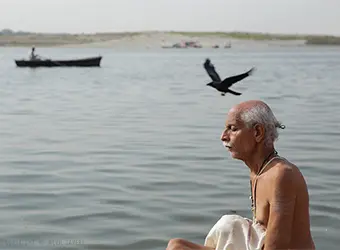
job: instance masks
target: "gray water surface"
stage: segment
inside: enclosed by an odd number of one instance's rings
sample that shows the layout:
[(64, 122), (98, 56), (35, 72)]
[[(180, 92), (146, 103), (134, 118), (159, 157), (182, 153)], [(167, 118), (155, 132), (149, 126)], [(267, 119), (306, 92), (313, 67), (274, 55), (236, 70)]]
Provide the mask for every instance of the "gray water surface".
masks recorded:
[[(219, 140), (228, 110), (233, 104), (250, 99), (262, 99), (271, 106), (278, 119), (286, 125), (276, 146), (279, 153), (299, 166), (305, 176), (310, 194), (312, 233), (318, 249), (338, 249), (340, 224), (339, 150), (340, 92), (340, 49), (332, 48), (250, 48), (223, 50), (168, 50), (116, 51), (112, 49), (38, 49), (38, 54), (58, 59), (103, 55), (102, 68), (57, 68), (25, 69), (16, 68), (13, 59), (27, 56), (29, 50), (21, 48), (0, 48), (0, 168), (0, 237), (0, 249), (75, 249), (156, 250), (165, 249), (169, 238), (180, 237), (203, 244), (206, 234), (223, 214), (236, 213), (251, 218), (249, 195), (249, 171), (241, 162), (232, 159)], [(233, 90), (243, 92), (241, 96), (227, 95), (223, 97), (213, 89), (204, 85), (210, 81), (201, 65), (206, 57), (210, 57), (222, 77), (243, 72), (255, 66), (256, 70), (252, 76), (233, 86)]]

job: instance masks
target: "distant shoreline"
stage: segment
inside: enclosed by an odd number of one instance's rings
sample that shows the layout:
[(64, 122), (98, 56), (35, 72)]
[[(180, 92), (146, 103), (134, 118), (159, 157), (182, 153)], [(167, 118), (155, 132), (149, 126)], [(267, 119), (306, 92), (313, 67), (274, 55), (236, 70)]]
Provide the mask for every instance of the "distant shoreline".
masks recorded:
[(66, 33), (62, 34), (22, 32), (12, 32), (8, 29), (6, 33), (4, 30), (0, 34), (0, 47), (29, 47), (33, 46), (40, 47), (110, 47), (138, 46), (155, 47), (170, 46), (175, 43), (186, 40), (194, 40), (202, 43), (203, 47), (211, 47), (217, 44), (222, 45), (229, 42), (233, 44), (244, 43), (269, 44), (282, 46), (287, 45), (307, 45), (340, 45), (340, 37), (323, 35), (304, 35), (282, 34), (257, 33), (245, 32), (186, 32), (174, 31), (126, 32), (116, 32), (85, 34), (70, 34)]

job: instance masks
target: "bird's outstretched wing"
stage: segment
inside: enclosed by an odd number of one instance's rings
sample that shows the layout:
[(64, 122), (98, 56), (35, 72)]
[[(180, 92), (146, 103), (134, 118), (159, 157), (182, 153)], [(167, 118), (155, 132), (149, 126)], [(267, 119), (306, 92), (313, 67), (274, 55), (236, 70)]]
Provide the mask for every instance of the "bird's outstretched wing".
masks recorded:
[(214, 66), (210, 61), (209, 59), (206, 59), (205, 63), (203, 64), (206, 71), (212, 80), (212, 81), (217, 82), (221, 82), (221, 78), (220, 77), (216, 71)]
[(242, 80), (247, 77), (251, 75), (254, 69), (255, 68), (251, 68), (250, 70), (244, 73), (232, 76), (225, 79), (221, 82), (221, 86), (223, 89), (227, 89), (237, 82)]
[(228, 93), (238, 96), (242, 94), (242, 93), (234, 91), (230, 89), (228, 89), (227, 93)]

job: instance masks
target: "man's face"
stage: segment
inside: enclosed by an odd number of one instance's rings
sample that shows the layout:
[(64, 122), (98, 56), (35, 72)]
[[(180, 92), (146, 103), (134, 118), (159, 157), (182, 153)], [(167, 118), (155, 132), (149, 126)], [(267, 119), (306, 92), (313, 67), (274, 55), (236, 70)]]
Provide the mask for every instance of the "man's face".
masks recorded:
[(224, 145), (224, 146), (228, 148), (230, 152), (232, 157), (236, 159), (243, 160), (247, 159), (252, 152), (256, 145), (255, 137), (254, 134), (254, 130), (251, 128), (247, 128), (243, 122), (239, 118), (239, 111), (236, 109), (231, 109), (228, 114), (224, 131), (222, 132), (221, 139)]

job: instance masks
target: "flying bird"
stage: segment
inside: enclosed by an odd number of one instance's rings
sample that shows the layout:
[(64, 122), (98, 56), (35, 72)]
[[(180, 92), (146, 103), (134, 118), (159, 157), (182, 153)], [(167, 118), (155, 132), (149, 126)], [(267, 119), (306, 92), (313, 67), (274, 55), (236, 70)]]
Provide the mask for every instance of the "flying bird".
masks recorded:
[(206, 71), (212, 80), (212, 82), (208, 83), (207, 86), (210, 86), (214, 88), (218, 91), (222, 93), (221, 94), (223, 97), (226, 93), (230, 93), (236, 95), (241, 95), (241, 93), (233, 91), (234, 90), (229, 89), (231, 86), (237, 82), (242, 80), (252, 74), (254, 67), (252, 68), (248, 71), (244, 73), (225, 78), (223, 81), (221, 79), (219, 75), (216, 71), (214, 66), (211, 62), (210, 59), (206, 59), (204, 63), (204, 67)]

